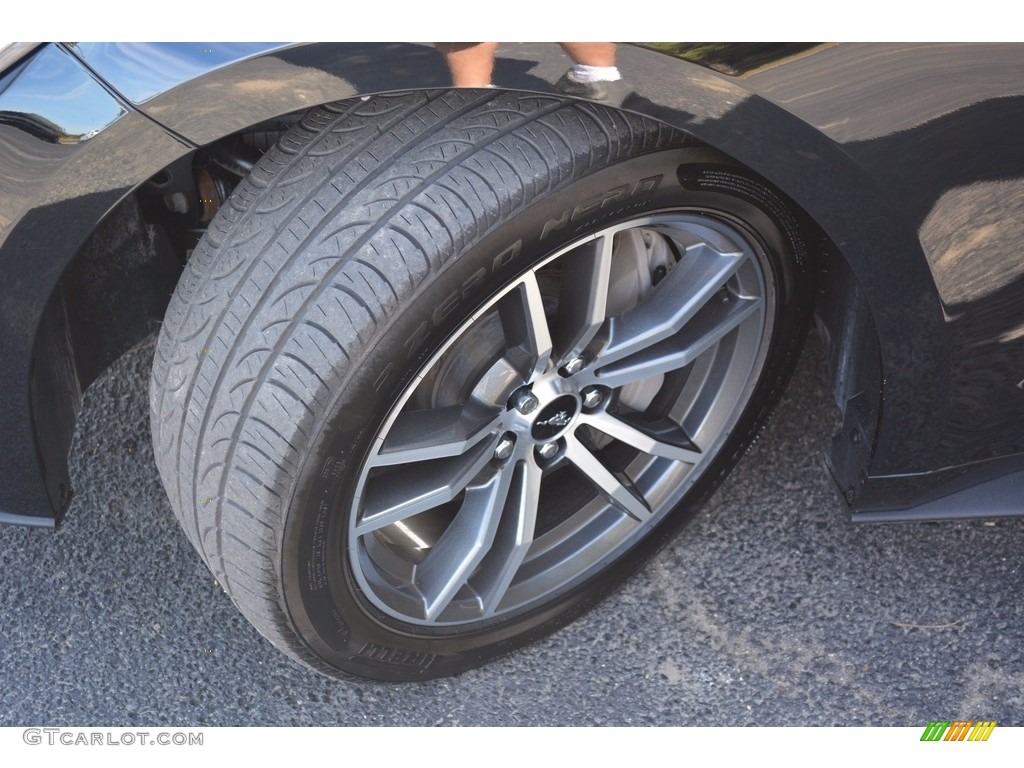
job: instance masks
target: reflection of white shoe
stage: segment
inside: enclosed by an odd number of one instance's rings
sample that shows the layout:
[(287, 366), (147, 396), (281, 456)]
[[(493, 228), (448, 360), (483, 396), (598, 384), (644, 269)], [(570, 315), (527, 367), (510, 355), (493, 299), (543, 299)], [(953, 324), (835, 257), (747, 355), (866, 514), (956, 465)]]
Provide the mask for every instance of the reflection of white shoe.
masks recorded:
[(559, 80), (554, 87), (563, 94), (610, 104), (617, 106), (621, 104), (627, 92), (627, 88), (624, 79), (613, 80), (580, 81), (576, 76), (571, 68)]

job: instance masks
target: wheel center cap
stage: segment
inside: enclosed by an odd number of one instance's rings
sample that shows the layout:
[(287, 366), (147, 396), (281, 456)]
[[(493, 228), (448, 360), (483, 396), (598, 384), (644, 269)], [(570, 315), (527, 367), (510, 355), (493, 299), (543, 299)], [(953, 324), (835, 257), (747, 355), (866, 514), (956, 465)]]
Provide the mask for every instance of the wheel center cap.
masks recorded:
[(561, 434), (574, 420), (579, 410), (578, 399), (570, 395), (562, 395), (551, 402), (540, 411), (533, 423), (531, 434), (535, 440), (547, 442)]

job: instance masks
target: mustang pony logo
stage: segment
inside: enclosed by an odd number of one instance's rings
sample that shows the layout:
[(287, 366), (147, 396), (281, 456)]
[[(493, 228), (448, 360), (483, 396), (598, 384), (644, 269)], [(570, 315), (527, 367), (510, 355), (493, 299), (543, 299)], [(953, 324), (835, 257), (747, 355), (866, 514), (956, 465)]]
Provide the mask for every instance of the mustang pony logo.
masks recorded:
[(560, 411), (548, 419), (543, 420), (539, 420), (535, 423), (539, 426), (543, 426), (562, 427), (568, 425), (571, 419), (570, 414), (566, 411)]

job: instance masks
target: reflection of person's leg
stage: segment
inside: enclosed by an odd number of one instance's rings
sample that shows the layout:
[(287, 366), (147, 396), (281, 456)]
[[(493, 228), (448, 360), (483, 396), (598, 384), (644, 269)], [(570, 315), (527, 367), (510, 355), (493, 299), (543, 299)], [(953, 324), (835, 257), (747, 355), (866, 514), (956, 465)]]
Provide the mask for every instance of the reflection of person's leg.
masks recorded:
[(495, 54), (498, 43), (484, 43), (435, 43), (436, 47), (443, 55), (451, 73), (454, 87), (490, 87)]
[(621, 102), (624, 92), (621, 76), (615, 64), (616, 48), (615, 43), (599, 42), (580, 42), (568, 43), (562, 42), (561, 46), (574, 62), (574, 66), (560, 79), (556, 86), (561, 91), (569, 95), (615, 103)]
[(601, 68), (615, 67), (616, 44), (603, 42), (564, 42), (560, 44), (563, 49), (573, 60), (576, 64)]

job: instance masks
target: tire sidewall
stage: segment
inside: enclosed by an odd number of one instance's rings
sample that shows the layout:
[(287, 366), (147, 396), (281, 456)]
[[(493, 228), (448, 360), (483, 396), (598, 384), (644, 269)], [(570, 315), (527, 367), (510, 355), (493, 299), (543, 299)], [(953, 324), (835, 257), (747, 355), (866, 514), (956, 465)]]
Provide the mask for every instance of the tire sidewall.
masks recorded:
[[(575, 619), (644, 563), (707, 499), (752, 441), (781, 392), (801, 348), (811, 294), (809, 268), (795, 220), (785, 220), (789, 209), (766, 185), (707, 149), (674, 149), (631, 158), (567, 184), (508, 217), (455, 258), (431, 270), (358, 359), (349, 362), (349, 376), (334, 397), (326, 420), (314, 436), (295, 485), (284, 525), (280, 561), (283, 605), (296, 631), (312, 652), (335, 668), (360, 676), (388, 680), (423, 679), (462, 672), (542, 636)], [(773, 280), (776, 299), (773, 335), (760, 378), (734, 429), (681, 502), (611, 565), (581, 583), (564, 589), (536, 609), (463, 627), (419, 627), (385, 616), (363, 596), (347, 563), (350, 502), (364, 460), (383, 421), (422, 368), (469, 317), (506, 285), (534, 265), (591, 232), (627, 219), (669, 210), (685, 210), (722, 218), (743, 231), (763, 254), (766, 280)]]

